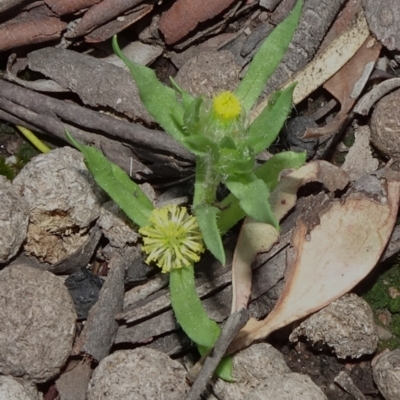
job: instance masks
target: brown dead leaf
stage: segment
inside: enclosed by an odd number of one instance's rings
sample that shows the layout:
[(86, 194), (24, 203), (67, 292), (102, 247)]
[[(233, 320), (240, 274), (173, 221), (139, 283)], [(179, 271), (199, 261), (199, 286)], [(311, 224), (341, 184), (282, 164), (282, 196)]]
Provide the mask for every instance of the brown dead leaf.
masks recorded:
[(352, 108), (368, 80), (378, 58), (382, 47), (377, 41), (370, 36), (364, 43), (347, 64), (342, 68), (322, 86), (341, 103), (341, 108), (332, 121), (324, 127), (312, 129), (308, 129), (303, 138), (319, 137), (327, 135), (331, 135), (338, 131), (347, 118), (348, 114)]
[(293, 250), (289, 253), (285, 287), (273, 311), (263, 320), (257, 321), (253, 318), (242, 330), (231, 345), (228, 352), (233, 352), (248, 346), (254, 341), (267, 337), (270, 333), (292, 322), (319, 310), (345, 294), (364, 278), (375, 266), (390, 238), (397, 216), (400, 192), (400, 181), (388, 181), (387, 186), (387, 201), (380, 203), (357, 193), (348, 197), (345, 202), (334, 201), (318, 215), (320, 223), (311, 230), (306, 221), (300, 220), (292, 238)]
[[(269, 250), (278, 240), (279, 234), (277, 230), (270, 225), (257, 222), (247, 217), (242, 226), (234, 254), (232, 265), (232, 286), (233, 290), (232, 305), (232, 313), (246, 307), (251, 293), (251, 264), (258, 253), (265, 252)], [(299, 188), (307, 183), (314, 181), (323, 183), (330, 191), (334, 191), (338, 189), (344, 189), (348, 182), (348, 176), (343, 170), (325, 161), (321, 160), (312, 162), (285, 176), (279, 183), (270, 196), (270, 202), (276, 218), (280, 221), (294, 206), (297, 200), (297, 192)]]
[(279, 239), (279, 232), (271, 225), (255, 221), (250, 218), (246, 218), (241, 228), (232, 263), (232, 307), (231, 314), (243, 308), (246, 308), (251, 294), (251, 288), (252, 278), (251, 265), (254, 260), (257, 253), (264, 251), (268, 251)]
[(159, 28), (163, 35), (167, 44), (172, 44), (184, 38), (189, 33), (195, 29), (198, 24), (217, 16), (234, 3), (234, 0), (222, 0), (218, 1), (210, 0), (177, 0), (168, 11), (163, 14), (159, 22)]

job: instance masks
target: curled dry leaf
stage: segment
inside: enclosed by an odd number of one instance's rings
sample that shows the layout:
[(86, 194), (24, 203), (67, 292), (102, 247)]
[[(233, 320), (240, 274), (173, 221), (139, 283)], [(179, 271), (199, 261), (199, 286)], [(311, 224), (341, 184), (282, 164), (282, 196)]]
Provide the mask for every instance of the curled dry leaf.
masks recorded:
[(315, 213), (321, 222), (311, 229), (306, 220), (299, 219), (292, 240), (293, 250), (288, 262), (285, 287), (274, 309), (264, 320), (258, 321), (251, 319), (232, 343), (228, 351), (233, 352), (250, 345), (254, 341), (267, 337), (270, 333), (294, 321), (304, 317), (326, 306), (346, 293), (364, 278), (375, 266), (390, 238), (397, 216), (400, 192), (400, 183), (397, 179), (387, 181), (386, 188), (387, 197), (378, 202), (359, 193), (353, 193), (344, 201), (334, 201), (320, 213)]
[[(247, 217), (242, 226), (234, 254), (232, 265), (232, 285), (233, 289), (232, 308), (232, 313), (246, 307), (251, 293), (251, 264), (254, 260), (257, 253), (266, 252), (278, 241), (279, 235), (278, 231), (270, 225), (257, 222)], [(323, 183), (330, 191), (341, 190), (345, 188), (348, 182), (348, 178), (347, 173), (335, 166), (325, 161), (321, 160), (312, 162), (285, 176), (279, 183), (270, 196), (270, 202), (276, 218), (280, 220), (293, 208), (297, 200), (297, 192), (299, 188), (307, 183), (315, 181)]]
[(364, 43), (347, 64), (325, 83), (323, 87), (339, 101), (341, 105), (341, 109), (332, 120), (324, 127), (313, 129), (308, 129), (304, 136), (305, 138), (322, 136), (327, 135), (331, 135), (338, 131), (347, 118), (348, 114), (354, 105), (361, 92), (364, 88), (379, 56), (382, 46), (376, 40), (369, 36)]

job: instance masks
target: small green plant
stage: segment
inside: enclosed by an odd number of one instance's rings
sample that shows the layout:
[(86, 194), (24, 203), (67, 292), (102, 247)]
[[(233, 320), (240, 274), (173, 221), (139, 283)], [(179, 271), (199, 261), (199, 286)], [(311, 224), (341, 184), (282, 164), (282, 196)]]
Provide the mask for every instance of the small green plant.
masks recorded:
[[(225, 265), (225, 254), (221, 236), (246, 215), (256, 220), (279, 227), (268, 201), (270, 193), (276, 185), (283, 169), (299, 167), (305, 162), (305, 154), (288, 152), (275, 155), (260, 168), (256, 169), (256, 156), (275, 140), (291, 110), (294, 85), (272, 95), (268, 105), (251, 124), (248, 116), (260, 95), (267, 81), (280, 62), (288, 47), (300, 17), (302, 4), (299, 0), (291, 13), (267, 38), (253, 59), (244, 78), (234, 92), (223, 92), (210, 99), (201, 96), (194, 98), (171, 78), (172, 88), (163, 85), (157, 78), (153, 70), (130, 61), (121, 51), (114, 36), (113, 49), (129, 68), (137, 85), (141, 99), (148, 111), (162, 128), (196, 156), (196, 165), (193, 202), (191, 209), (194, 215), (190, 216), (186, 208), (173, 206), (155, 209), (150, 201), (122, 169), (111, 163), (96, 149), (79, 143), (67, 132), (69, 141), (84, 154), (86, 163), (97, 182), (138, 226), (143, 239), (147, 262), (154, 262), (165, 272), (170, 272), (171, 303), (178, 322), (187, 335), (197, 344), (201, 355), (211, 349), (220, 334), (220, 327), (208, 317), (196, 292), (193, 267), (206, 247), (221, 263)], [(230, 380), (231, 362), (229, 358), (222, 361), (217, 374), (225, 379)], [(216, 199), (217, 188), (222, 182), (232, 193), (219, 204)]]

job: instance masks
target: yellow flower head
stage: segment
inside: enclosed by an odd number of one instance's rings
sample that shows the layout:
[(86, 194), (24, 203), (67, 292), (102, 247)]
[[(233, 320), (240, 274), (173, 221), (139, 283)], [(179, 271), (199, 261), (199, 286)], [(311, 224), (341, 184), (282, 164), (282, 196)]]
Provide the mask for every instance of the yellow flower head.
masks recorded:
[(142, 250), (148, 255), (145, 262), (149, 263), (153, 261), (161, 268), (163, 273), (169, 272), (173, 268), (180, 268), (191, 265), (200, 259), (199, 254), (205, 251), (202, 238), (196, 218), (189, 215), (185, 207), (179, 207), (175, 205), (170, 205), (153, 210), (149, 219), (149, 225), (139, 229), (139, 233), (142, 235), (144, 244)]
[(241, 114), (242, 108), (241, 104), (239, 100), (233, 93), (229, 91), (225, 91), (215, 96), (213, 100), (213, 110), (216, 117), (224, 122), (227, 122), (238, 118)]

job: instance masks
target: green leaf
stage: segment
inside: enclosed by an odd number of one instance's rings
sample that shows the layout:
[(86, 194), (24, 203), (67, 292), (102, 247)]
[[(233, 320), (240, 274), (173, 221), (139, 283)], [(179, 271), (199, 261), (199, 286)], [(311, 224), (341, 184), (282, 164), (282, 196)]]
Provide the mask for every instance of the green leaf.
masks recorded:
[(279, 64), (288, 48), (298, 24), (300, 18), (303, 0), (298, 0), (294, 8), (287, 18), (271, 32), (255, 55), (251, 62), (248, 70), (235, 92), (236, 96), (243, 102), (244, 109), (249, 112), (256, 102), (265, 86), (267, 81)]
[[(306, 160), (306, 153), (304, 152), (300, 153), (287, 151), (275, 155), (255, 171), (255, 175), (264, 181), (268, 187), (270, 192), (274, 190), (278, 182), (281, 172), (285, 169), (296, 169), (302, 166)], [(229, 194), (219, 205), (221, 211), (217, 220), (219, 229), (222, 235), (226, 232), (247, 215), (240, 206), (239, 201), (233, 194)]]
[(66, 130), (66, 135), (68, 139), (78, 150), (82, 152), (85, 158), (85, 162), (89, 170), (92, 174), (96, 182), (119, 206), (132, 221), (140, 227), (147, 225), (150, 214), (154, 207), (151, 202), (136, 183), (132, 181), (126, 173), (118, 166), (110, 162), (100, 151), (93, 147), (81, 144), (77, 141)]
[(235, 175), (228, 178), (225, 183), (228, 188), (239, 201), (239, 205), (247, 215), (257, 221), (270, 224), (276, 228), (279, 229), (279, 224), (274, 215), (268, 201), (270, 192), (266, 184), (261, 179), (257, 179), (251, 174), (243, 174), (239, 175)]
[[(215, 376), (228, 382), (235, 382), (235, 380), (232, 375), (233, 369), (233, 361), (231, 356), (225, 356), (220, 362), (214, 374)], [(205, 355), (210, 349), (202, 346), (198, 346), (198, 350), (201, 356)]]
[[(182, 104), (177, 99), (175, 91), (161, 83), (156, 76), (154, 71), (146, 66), (140, 65), (132, 61), (124, 55), (118, 45), (116, 36), (113, 36), (112, 43), (114, 51), (122, 60), (126, 64), (130, 71), (138, 88), (141, 100), (149, 113), (161, 126), (167, 132), (178, 141), (181, 142), (185, 135), (182, 129), (184, 109)], [(185, 94), (185, 101), (188, 101), (188, 97)]]
[(213, 347), (221, 331), (217, 323), (209, 318), (198, 296), (196, 291), (193, 266), (176, 269), (172, 269), (170, 273), (170, 283), (171, 302), (177, 321), (189, 338), (197, 344), (208, 349)]
[[(191, 340), (197, 344), (201, 355), (206, 354), (214, 345), (220, 334), (221, 330), (217, 323), (209, 318), (197, 294), (196, 290), (193, 266), (183, 268), (170, 270), (170, 282), (171, 304), (178, 322), (182, 329)], [(232, 361), (231, 357), (225, 357), (220, 363), (216, 371), (216, 375), (222, 379), (232, 382)]]
[(233, 370), (233, 360), (231, 356), (227, 356), (222, 359), (219, 364), (215, 372), (215, 375), (219, 378), (224, 380), (228, 382), (235, 382), (235, 380), (232, 374)]
[(224, 265), (226, 261), (224, 248), (222, 242), (220, 233), (217, 224), (217, 218), (219, 211), (216, 207), (208, 205), (199, 204), (194, 207), (194, 213), (198, 221), (199, 227), (202, 233), (204, 242), (208, 250)]
[(248, 138), (245, 143), (252, 148), (257, 155), (259, 153), (270, 146), (275, 140), (283, 126), (292, 108), (292, 97), (296, 82), (284, 90), (275, 92), (270, 98), (267, 106), (248, 128)]

